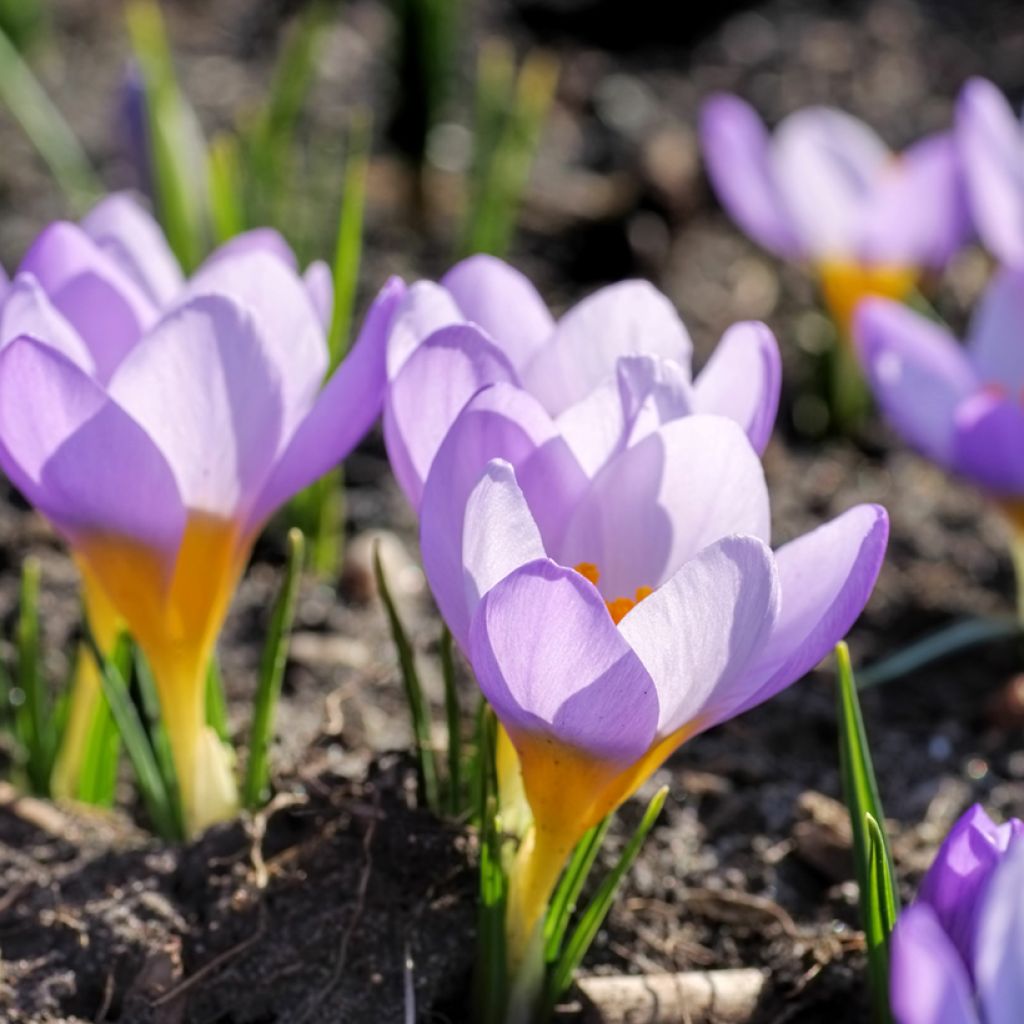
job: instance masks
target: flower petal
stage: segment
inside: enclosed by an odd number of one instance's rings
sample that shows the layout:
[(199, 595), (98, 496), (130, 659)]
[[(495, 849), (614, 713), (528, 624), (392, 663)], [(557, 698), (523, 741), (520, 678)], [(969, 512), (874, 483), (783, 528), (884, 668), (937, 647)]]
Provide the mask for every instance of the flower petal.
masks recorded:
[(695, 411), (719, 414), (732, 419), (744, 429), (754, 447), (759, 453), (763, 452), (771, 436), (778, 407), (781, 384), (781, 359), (777, 342), (772, 332), (761, 322), (736, 323), (726, 331), (710, 359), (696, 379), (694, 386)]
[(262, 253), (273, 257), (294, 273), (298, 272), (298, 263), (293, 251), (281, 234), (273, 228), (259, 227), (238, 234), (216, 248), (207, 258), (199, 269), (200, 274), (216, 262), (254, 253)]
[(120, 192), (105, 197), (81, 220), (81, 228), (142, 290), (155, 306), (164, 307), (179, 293), (185, 283), (181, 268), (173, 254), (162, 230), (150, 214), (130, 193)]
[(858, 307), (854, 322), (854, 337), (873, 391), (885, 415), (906, 441), (937, 462), (948, 466), (952, 457), (955, 409), (959, 402), (976, 388), (975, 374), (963, 349), (947, 330), (898, 303), (879, 299), (866, 299)]
[(230, 520), (246, 509), (267, 476), (281, 441), (283, 415), (280, 377), (272, 355), (247, 310), (225, 296), (196, 297), (167, 315), (122, 363), (109, 384), (109, 394), (149, 433), (173, 469), (185, 507)]
[(251, 245), (209, 261), (194, 276), (183, 293), (182, 303), (200, 296), (227, 296), (248, 310), (265, 341), (266, 350), (274, 361), (283, 386), (285, 434), (290, 434), (298, 422), (308, 411), (321, 386), (328, 367), (328, 357), (324, 328), (302, 281), (273, 250)]
[(972, 317), (968, 341), (968, 349), (978, 377), (983, 384), (995, 384), (1014, 397), (1019, 397), (1024, 389), (1024, 344), (1021, 337), (1024, 332), (1024, 270), (1005, 269), (998, 272), (989, 284)]
[(91, 377), (95, 371), (95, 364), (91, 353), (75, 329), (52, 304), (40, 285), (32, 275), (20, 272), (9, 288), (0, 306), (0, 348), (22, 335), (44, 342), (61, 353)]
[(766, 640), (776, 620), (779, 606), (779, 581), (771, 551), (763, 541), (752, 537), (733, 536), (717, 541), (683, 564), (674, 576), (628, 612), (620, 623), (620, 630), (647, 670), (658, 689), (660, 710), (657, 734), (662, 738), (707, 715), (720, 722), (744, 699), (745, 667)]
[(315, 310), (325, 331), (329, 331), (333, 314), (334, 296), (334, 287), (331, 269), (324, 260), (314, 260), (307, 268), (303, 275), (303, 283)]
[(463, 558), (467, 609), (470, 616), (474, 613), (482, 596), (514, 570), (529, 562), (547, 557), (539, 530), (517, 481), (513, 467), (506, 461), (497, 459), (487, 464), (483, 475), (467, 500), (463, 533)]
[(384, 414), (384, 436), (392, 469), (398, 482), (413, 508), (418, 510), (422, 498), (423, 486), (437, 452), (455, 419), (468, 400), (485, 385), (500, 382), (516, 383), (516, 375), (506, 356), (473, 324), (455, 324), (438, 330), (421, 344), (404, 364), (387, 391)]
[(823, 107), (806, 107), (786, 117), (774, 131), (771, 157), (777, 188), (810, 255), (822, 259), (836, 259), (855, 255), (865, 209), (882, 169), (890, 159), (890, 152), (879, 137), (866, 124), (838, 109)]
[(544, 345), (521, 371), (524, 386), (536, 396), (552, 415), (557, 415), (583, 398), (612, 374), (620, 357), (637, 354), (659, 356), (679, 362), (688, 370), (692, 346), (685, 328), (670, 301), (646, 281), (626, 281), (601, 289), (574, 306), (559, 322), (548, 344)]
[(17, 339), (0, 351), (0, 464), (19, 490), (60, 529), (72, 536), (87, 533), (130, 538), (166, 554), (170, 563), (184, 528), (185, 514), (173, 475), (163, 455), (138, 423), (108, 397), (97, 383), (62, 354), (34, 339)]
[(643, 755), (653, 742), (658, 715), (658, 700), (655, 685), (617, 628), (595, 588), (579, 574), (544, 559), (524, 565), (493, 587), (483, 598), (471, 625), (471, 660), (483, 692), (506, 728), (542, 733), (599, 759), (627, 763)]
[(728, 214), (746, 234), (767, 249), (789, 258), (802, 256), (802, 246), (777, 188), (769, 155), (770, 139), (761, 119), (749, 104), (734, 95), (718, 94), (705, 101), (700, 114), (700, 139), (708, 174), (718, 199)]
[(1013, 398), (982, 391), (964, 400), (955, 412), (955, 432), (951, 463), (953, 469), (974, 482), (999, 494), (1017, 496), (1024, 492), (1024, 408)]
[(394, 316), (387, 348), (387, 370), (389, 379), (394, 380), (402, 366), (420, 344), (441, 327), (464, 322), (465, 318), (450, 293), (443, 287), (431, 281), (419, 280), (409, 286)]
[(108, 380), (120, 362), (158, 317), (158, 309), (133, 280), (77, 226), (64, 222), (58, 222), (51, 225), (38, 236), (21, 263), (20, 271), (35, 276), (59, 312), (72, 324), (91, 351), (100, 382)]
[(1020, 969), (1024, 958), (1024, 843), (1018, 839), (1011, 846), (1004, 860), (994, 874), (984, 902), (977, 943), (975, 970), (977, 988), (986, 1024), (1015, 1024), (1019, 1021), (1024, 1000), (1024, 972)]
[(882, 507), (874, 505), (858, 505), (826, 524), (783, 546), (775, 553), (781, 588), (781, 610), (771, 634), (748, 669), (750, 694), (735, 713), (754, 707), (809, 672), (851, 628), (870, 596), (884, 558), (889, 532), (888, 516)]
[(356, 343), (323, 388), (310, 412), (298, 426), (276, 464), (250, 514), (250, 523), (257, 528), (280, 505), (343, 460), (368, 431), (379, 414), (386, 384), (385, 367), (386, 344), (392, 318), (405, 290), (404, 282), (392, 277), (381, 290), (367, 313)]
[(891, 941), (890, 986), (891, 1005), (898, 1024), (981, 1024), (974, 1008), (970, 983), (962, 961), (928, 906), (916, 903), (901, 914), (893, 932)]
[(761, 464), (745, 435), (733, 421), (718, 416), (696, 415), (671, 422), (612, 459), (595, 479), (573, 515), (560, 546), (549, 549), (561, 564), (593, 563), (600, 568), (600, 590), (609, 599), (632, 595), (641, 586), (658, 587), (699, 551), (730, 533), (747, 534), (768, 541), (770, 534), (769, 504)]
[(1011, 266), (1024, 267), (1024, 135), (1020, 124), (1005, 97), (990, 81), (973, 77), (964, 86), (958, 99), (956, 111), (956, 135), (975, 224), (987, 248), (1003, 262)]
[(546, 530), (556, 534), (587, 481), (545, 412), (531, 396), (517, 387), (499, 383), (481, 391), (462, 410), (437, 453), (425, 485), (420, 511), (420, 536), (424, 570), (442, 614), (463, 649), (467, 651), (469, 622), (463, 577), (463, 539), (467, 501), (491, 460), (503, 459), (515, 468), (518, 484), (526, 496), (532, 514), (549, 546)]
[(555, 322), (543, 300), (526, 276), (504, 261), (486, 254), (477, 254), (461, 261), (449, 270), (440, 283), (452, 296), (465, 319), (477, 324), (493, 338), (515, 368), (521, 368), (550, 336), (555, 328)]

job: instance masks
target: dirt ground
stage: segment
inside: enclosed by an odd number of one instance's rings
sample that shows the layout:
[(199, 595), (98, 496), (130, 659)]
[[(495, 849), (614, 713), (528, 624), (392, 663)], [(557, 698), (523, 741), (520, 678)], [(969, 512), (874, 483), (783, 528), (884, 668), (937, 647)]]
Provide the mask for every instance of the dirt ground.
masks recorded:
[[(99, 1021), (129, 1024), (296, 1024), (405, 1021), (410, 991), (420, 1020), (466, 1022), (476, 914), (472, 839), (458, 824), (437, 822), (416, 806), (405, 712), (384, 618), (369, 581), (369, 538), (384, 533), (390, 568), (431, 684), (438, 625), (416, 563), (415, 530), (374, 436), (348, 462), (350, 554), (338, 586), (304, 581), (280, 711), (275, 800), (263, 814), (173, 848), (154, 840), (129, 815), (99, 815), (0, 794), (0, 1018), (13, 1024)], [(728, 322), (764, 318), (779, 335), (787, 374), (779, 429), (765, 457), (779, 543), (863, 500), (886, 504), (894, 524), (889, 556), (871, 604), (849, 639), (857, 663), (865, 664), (963, 615), (1010, 615), (1013, 579), (999, 520), (979, 496), (922, 462), (875, 423), (855, 441), (814, 438), (814, 378), (821, 324), (813, 290), (799, 269), (781, 266), (739, 235), (718, 209), (702, 175), (694, 130), (698, 100), (712, 89), (738, 90), (773, 120), (803, 104), (829, 101), (866, 118), (896, 147), (947, 123), (958, 86), (969, 74), (986, 73), (1018, 101), (1024, 92), (1024, 8), (1008, 3), (944, 0), (734, 4), (689, 22), (653, 0), (637, 0), (627, 20), (614, 0), (489, 0), (475, 10), (470, 41), (498, 31), (522, 47), (540, 43), (560, 56), (564, 75), (513, 255), (558, 310), (607, 280), (648, 275), (674, 299), (695, 339), (699, 364)], [(826, 666), (760, 709), (694, 740), (651, 781), (670, 784), (669, 803), (584, 966), (591, 974), (757, 967), (769, 978), (753, 1024), (844, 1024), (867, 1020), (861, 940), (838, 779), (832, 673)], [(1008, 641), (979, 649), (864, 695), (864, 710), (906, 897), (950, 823), (974, 799), (1001, 815), (1024, 814), (1024, 701), (1015, 685), (1022, 650)], [(265, 83), (280, 20), (296, 5), (178, 2), (167, 6), (185, 84), (209, 129), (252, 104)], [(122, 182), (111, 102), (126, 47), (114, 10), (77, 0), (53, 4), (54, 46), (41, 56), (42, 76), (112, 183)], [(401, 170), (380, 131), (362, 288), (367, 296), (391, 272), (436, 276), (451, 259), (450, 184), (438, 171), (441, 212), (416, 225)], [(394, 27), (385, 3), (351, 0), (330, 34), (305, 133), (318, 140), (338, 131), (350, 103), (386, 103), (397, 87), (383, 54)], [(43, 558), (47, 672), (61, 679), (78, 619), (73, 568), (38, 518), (10, 493), (0, 506), (0, 623), (12, 635), (19, 561), (29, 549)], [(283, 556), (280, 532), (269, 531), (240, 590), (220, 646), (234, 730), (244, 736), (259, 650)], [(14, 124), (0, 111), (0, 259), (11, 268), (38, 228), (63, 212), (59, 194)], [(935, 282), (938, 307), (960, 326), (989, 271), (983, 255), (968, 250)], [(642, 811), (637, 800), (622, 811), (606, 856), (609, 861)]]

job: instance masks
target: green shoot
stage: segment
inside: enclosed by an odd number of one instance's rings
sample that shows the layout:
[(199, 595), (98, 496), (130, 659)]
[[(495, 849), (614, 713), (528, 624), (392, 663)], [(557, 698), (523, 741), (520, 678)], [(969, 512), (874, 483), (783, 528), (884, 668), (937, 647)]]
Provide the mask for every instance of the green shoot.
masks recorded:
[(227, 708), (222, 676), (216, 654), (211, 659), (208, 667), (205, 691), (205, 714), (206, 724), (212, 728), (222, 742), (228, 743), (230, 739), (227, 717)]
[(209, 146), (208, 171), (208, 183), (211, 223), (215, 243), (222, 244), (246, 229), (243, 183), (238, 142), (237, 136), (222, 133), (214, 138)]
[(448, 789), (449, 811), (452, 816), (458, 816), (462, 809), (462, 765), (461, 712), (456, 681), (452, 633), (444, 624), (440, 641), (440, 656), (444, 686), (444, 692), (448, 745)]
[(269, 750), (287, 657), (290, 633), (294, 614), (303, 558), (304, 541), (301, 531), (293, 528), (288, 535), (288, 552), (284, 580), (273, 610), (267, 638), (262, 657), (250, 742), (249, 759), (242, 789), (242, 804), (250, 810), (255, 810), (265, 802), (269, 787)]
[(25, 770), (31, 790), (40, 795), (48, 795), (57, 739), (53, 726), (52, 710), (42, 675), (38, 606), (39, 600), (40, 566), (37, 559), (30, 556), (23, 561), (19, 618), (17, 628), (17, 686), (20, 693), (20, 703), (16, 712), (16, 732), (26, 754)]

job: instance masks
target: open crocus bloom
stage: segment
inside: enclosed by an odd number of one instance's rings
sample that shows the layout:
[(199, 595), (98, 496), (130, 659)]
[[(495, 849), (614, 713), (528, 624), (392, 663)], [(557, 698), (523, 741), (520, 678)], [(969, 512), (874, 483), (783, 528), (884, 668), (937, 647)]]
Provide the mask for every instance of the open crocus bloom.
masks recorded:
[(1015, 819), (997, 827), (978, 805), (960, 819), (942, 846), (921, 887), (917, 900), (901, 914), (892, 936), (890, 979), (892, 1009), (898, 1024), (1018, 1024), (1024, 1004), (1024, 823)]
[(986, 247), (1004, 264), (1024, 269), (1024, 127), (1001, 92), (987, 80), (975, 78), (968, 81), (961, 91), (956, 111), (956, 134), (971, 211), (979, 234)]
[(523, 955), (566, 857), (584, 832), (621, 803), (686, 739), (765, 700), (812, 668), (851, 626), (871, 592), (885, 549), (888, 519), (878, 506), (860, 506), (773, 554), (769, 546), (769, 505), (761, 463), (741, 427), (723, 416), (700, 414), (660, 422), (652, 415), (640, 437), (603, 460), (581, 457), (586, 436), (601, 451), (604, 409), (579, 424), (573, 445), (535, 397), (506, 383), (484, 389), (468, 403), (449, 432), (426, 483), (420, 520), (424, 567), (443, 615), (472, 664), (481, 686), (517, 750), (535, 828), (520, 847), (509, 906), (509, 945), (513, 963)]
[(224, 750), (203, 721), (203, 685), (212, 647), (258, 530), (279, 505), (330, 468), (356, 444), (379, 413), (385, 383), (384, 346), (391, 315), (405, 288), (395, 281), (380, 294), (349, 357), (321, 389), (328, 358), (324, 330), (307, 288), (277, 248), (277, 236), (246, 236), (217, 252), (184, 284), (154, 226), (131, 208), (132, 231), (96, 227), (101, 214), (121, 215), (127, 207), (99, 207), (86, 221), (93, 236), (70, 224), (51, 225), (30, 249), (0, 310), (0, 464), (17, 487), (67, 539), (82, 573), (89, 616), (101, 642), (112, 634), (107, 619), (116, 614), (132, 631), (154, 669), (190, 832), (234, 811), (234, 784)]
[[(738, 420), (759, 452), (768, 442), (777, 409), (781, 367), (775, 338), (762, 324), (741, 324), (731, 328), (696, 381), (690, 380), (691, 341), (670, 301), (646, 281), (629, 281), (603, 288), (576, 305), (556, 323), (533, 286), (520, 272), (493, 256), (476, 255), (454, 266), (439, 284), (421, 280), (410, 287), (396, 315), (388, 347), (389, 386), (385, 405), (384, 430), (390, 461), (398, 481), (413, 507), (420, 508), (424, 484), (440, 444), (461, 408), (481, 387), (498, 382), (513, 384), (531, 394), (570, 436), (578, 432), (575, 423), (600, 421), (601, 409), (608, 415), (599, 425), (608, 448), (620, 442), (622, 424), (620, 392), (632, 389), (636, 405), (656, 403), (663, 420), (700, 412), (718, 412)], [(637, 355), (647, 360), (643, 370), (634, 365)]]
[(895, 156), (869, 126), (836, 108), (808, 107), (783, 118), (771, 137), (753, 107), (737, 97), (723, 94), (707, 99), (701, 113), (700, 135), (709, 177), (723, 206), (744, 232), (761, 245), (784, 258), (808, 263), (820, 278), (824, 295), (838, 326), (846, 331), (858, 299), (870, 293), (900, 298), (912, 288), (922, 268), (942, 266), (967, 238), (969, 221), (954, 141), (949, 134), (932, 135)]

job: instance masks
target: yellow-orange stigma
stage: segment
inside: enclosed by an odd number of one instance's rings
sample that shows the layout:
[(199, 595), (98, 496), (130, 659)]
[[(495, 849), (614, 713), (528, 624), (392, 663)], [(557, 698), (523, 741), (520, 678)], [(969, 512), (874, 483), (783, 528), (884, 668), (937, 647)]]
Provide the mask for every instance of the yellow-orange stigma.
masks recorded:
[[(646, 586), (641, 586), (636, 589), (634, 597), (618, 597), (605, 602), (614, 623), (618, 624), (634, 606), (653, 593), (653, 588)], [(600, 577), (600, 572), (595, 564), (587, 562), (580, 562), (573, 569), (597, 587)]]

